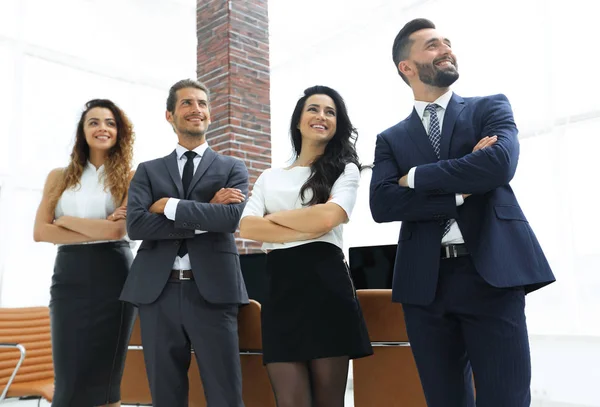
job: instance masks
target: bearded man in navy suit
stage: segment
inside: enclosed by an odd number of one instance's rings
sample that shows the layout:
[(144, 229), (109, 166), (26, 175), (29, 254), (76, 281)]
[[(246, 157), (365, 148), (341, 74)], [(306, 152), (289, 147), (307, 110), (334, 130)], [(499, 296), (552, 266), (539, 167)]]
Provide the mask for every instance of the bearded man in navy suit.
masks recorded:
[(401, 77), (412, 89), (415, 102), (410, 116), (378, 135), (370, 191), (371, 212), (376, 222), (402, 221), (397, 251), (393, 284), (393, 301), (402, 303), (411, 346), (429, 407), (475, 407), (474, 378), (478, 407), (529, 407), (531, 370), (529, 344), (524, 310), (526, 294), (554, 281), (554, 276), (535, 236), (509, 184), (516, 171), (519, 153), (518, 133), (509, 100), (503, 94), (481, 97), (463, 98), (452, 92), (449, 87), (459, 78), (456, 59), (449, 40), (440, 34), (430, 20), (418, 19), (405, 24), (393, 43), (393, 60)]

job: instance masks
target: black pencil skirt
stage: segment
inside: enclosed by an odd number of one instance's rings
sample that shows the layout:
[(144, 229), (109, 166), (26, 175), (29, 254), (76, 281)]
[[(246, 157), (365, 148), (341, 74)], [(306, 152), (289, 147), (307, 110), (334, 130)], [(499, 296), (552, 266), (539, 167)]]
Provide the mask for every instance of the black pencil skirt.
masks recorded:
[(50, 313), (53, 359), (55, 376), (55, 393), (52, 407), (92, 407), (120, 401), (120, 386), (127, 348), (135, 316), (135, 308), (131, 305), (120, 301), (119, 297), (132, 261), (132, 253), (126, 241), (79, 245), (66, 245), (58, 248), (51, 288)]
[(373, 353), (364, 319), (342, 251), (338, 246), (324, 242), (314, 242), (291, 248), (274, 250), (267, 255), (268, 295), (262, 306), (261, 317), (262, 321), (263, 363), (286, 362), (299, 362), (331, 357), (347, 356), (352, 359), (367, 356)]

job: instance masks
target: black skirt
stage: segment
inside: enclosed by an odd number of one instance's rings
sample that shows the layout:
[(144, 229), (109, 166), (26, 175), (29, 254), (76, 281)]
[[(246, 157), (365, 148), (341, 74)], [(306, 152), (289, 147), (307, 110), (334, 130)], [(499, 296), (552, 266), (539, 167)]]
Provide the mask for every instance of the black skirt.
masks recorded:
[(352, 359), (367, 356), (373, 353), (363, 316), (341, 248), (325, 242), (314, 242), (287, 249), (277, 249), (267, 254), (268, 293), (262, 307), (262, 317), (263, 363), (284, 362), (299, 362), (322, 358), (346, 356)]
[(128, 344), (135, 317), (135, 310), (132, 305), (120, 301), (119, 297), (132, 261), (132, 254), (126, 241), (79, 245), (66, 245), (58, 248), (51, 288), (50, 312), (53, 358), (55, 377), (55, 391), (52, 407), (89, 407), (113, 403), (120, 400), (120, 386)]

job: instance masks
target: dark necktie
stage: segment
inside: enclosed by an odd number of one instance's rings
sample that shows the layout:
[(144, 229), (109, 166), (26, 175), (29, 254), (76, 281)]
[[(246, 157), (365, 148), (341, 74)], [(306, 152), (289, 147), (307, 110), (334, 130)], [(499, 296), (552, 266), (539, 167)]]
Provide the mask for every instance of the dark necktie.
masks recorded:
[[(440, 105), (434, 103), (426, 105), (425, 111), (429, 112), (429, 130), (428, 134), (430, 142), (439, 161), (440, 156), (441, 130), (439, 120), (437, 114), (437, 109)], [(451, 224), (451, 220), (446, 220), (444, 223), (444, 228), (443, 237), (449, 232)]]
[[(194, 158), (198, 155), (193, 151), (188, 151), (183, 154), (187, 157), (186, 162), (184, 166), (182, 177), (182, 181), (184, 193), (184, 197), (187, 197), (188, 190), (192, 180), (194, 172)], [(184, 238), (178, 251), (178, 256), (181, 257), (185, 256), (188, 252), (186, 242)]]

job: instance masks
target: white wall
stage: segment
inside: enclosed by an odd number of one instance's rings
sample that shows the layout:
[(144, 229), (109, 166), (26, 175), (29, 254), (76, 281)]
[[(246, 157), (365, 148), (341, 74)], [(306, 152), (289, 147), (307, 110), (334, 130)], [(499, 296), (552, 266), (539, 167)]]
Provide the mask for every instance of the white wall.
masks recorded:
[[(353, 121), (360, 133), (358, 148), (362, 162), (372, 162), (376, 134), (407, 116), (412, 106), (410, 89), (398, 78), (391, 60), (391, 43), (405, 21), (422, 16), (430, 18), (452, 39), (462, 75), (454, 88), (460, 95), (471, 96), (503, 92), (510, 98), (521, 133), (521, 159), (513, 187), (555, 271), (558, 282), (528, 297), (528, 318), (532, 345), (534, 406), (599, 406), (600, 358), (600, 245), (596, 236), (600, 229), (597, 157), (600, 149), (599, 56), (595, 44), (598, 1), (493, 0), (271, 0), (269, 5), (272, 67), (271, 92), (274, 166), (284, 165), (291, 152), (287, 125), (294, 105), (304, 88), (319, 83), (336, 88), (345, 97)], [(66, 164), (74, 136), (76, 122), (85, 100), (106, 96), (120, 105), (132, 119), (137, 135), (135, 162), (167, 154), (177, 140), (163, 118), (168, 87), (180, 78), (196, 76), (195, 0), (0, 0), (0, 234), (0, 306), (46, 305), (55, 247), (32, 241), (33, 220), (46, 174), (52, 168)], [(399, 224), (375, 225), (368, 210), (369, 172), (365, 172), (353, 219), (346, 229), (346, 246), (395, 243)]]
[(55, 250), (53, 245), (33, 242), (32, 235), (34, 217), (46, 176), (53, 167), (66, 166), (74, 138), (76, 124), (85, 102), (93, 98), (110, 98), (130, 116), (136, 133), (135, 162), (168, 154), (176, 143), (176, 137), (164, 119), (165, 103), (169, 87), (178, 80), (196, 76), (196, 0), (1, 0), (0, 5), (0, 146), (0, 302), (1, 306), (47, 305), (49, 297), (49, 287)]
[[(549, 259), (558, 282), (527, 297), (527, 313), (533, 356), (533, 397), (536, 406), (600, 406), (600, 393), (594, 383), (600, 383), (600, 245), (597, 235), (600, 226), (597, 158), (600, 147), (600, 84), (597, 75), (600, 58), (594, 47), (599, 2), (595, 0), (548, 1), (543, 0), (372, 0), (367, 2), (350, 0), (307, 0), (300, 2), (272, 0), (270, 4), (271, 30), (273, 163), (277, 166), (285, 165), (291, 153), (288, 131), (290, 116), (296, 101), (306, 87), (317, 84), (328, 85), (338, 90), (346, 100), (352, 120), (359, 131), (358, 152), (363, 163), (372, 163), (376, 134), (410, 115), (412, 107), (412, 93), (397, 74), (391, 58), (392, 41), (405, 22), (418, 17), (430, 18), (452, 41), (461, 77), (452, 89), (464, 96), (504, 93), (510, 98), (520, 132), (521, 154), (517, 175), (511, 184)], [(346, 247), (397, 242), (399, 224), (378, 225), (373, 222), (368, 207), (369, 172), (365, 172), (352, 220), (345, 230)]]

